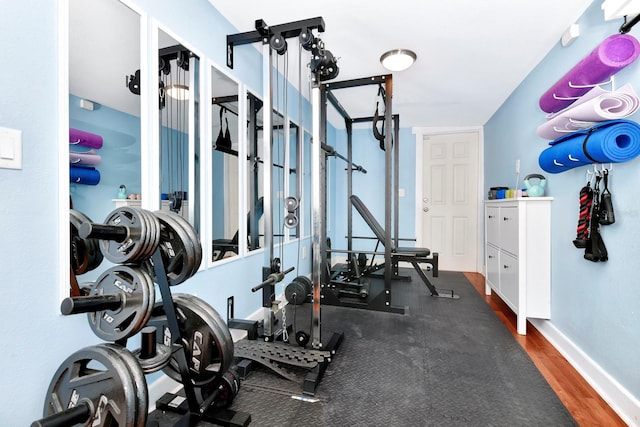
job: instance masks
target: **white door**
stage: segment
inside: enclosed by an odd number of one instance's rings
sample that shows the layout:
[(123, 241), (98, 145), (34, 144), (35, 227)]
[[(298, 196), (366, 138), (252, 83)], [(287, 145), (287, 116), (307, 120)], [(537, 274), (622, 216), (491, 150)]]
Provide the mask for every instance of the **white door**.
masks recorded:
[(433, 135), (424, 134), (422, 138), (423, 146), (422, 196), (421, 203), (417, 204), (418, 214), (422, 219), (422, 246), (439, 253), (439, 269), (450, 271), (477, 271), (477, 263), (478, 207), (477, 203), (478, 173), (478, 155), (479, 135), (475, 132), (464, 132)]

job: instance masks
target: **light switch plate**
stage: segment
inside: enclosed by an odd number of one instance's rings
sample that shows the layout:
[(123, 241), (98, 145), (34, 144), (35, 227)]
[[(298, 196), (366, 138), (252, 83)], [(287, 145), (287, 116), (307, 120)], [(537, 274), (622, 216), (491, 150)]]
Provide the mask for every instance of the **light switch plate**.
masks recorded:
[(22, 131), (14, 129), (0, 127), (0, 168), (15, 169), (22, 169)]

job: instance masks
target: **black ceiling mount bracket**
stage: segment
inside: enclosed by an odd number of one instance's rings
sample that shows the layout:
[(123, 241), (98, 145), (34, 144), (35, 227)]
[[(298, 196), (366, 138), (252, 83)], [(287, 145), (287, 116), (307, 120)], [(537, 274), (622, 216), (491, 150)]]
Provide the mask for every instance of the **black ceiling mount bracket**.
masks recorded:
[(285, 39), (293, 37), (297, 37), (303, 32), (316, 29), (319, 32), (324, 32), (325, 28), (323, 17), (317, 17), (304, 20), (272, 26), (268, 26), (264, 20), (260, 19), (255, 21), (255, 30), (253, 31), (227, 35), (227, 56), (226, 61), (229, 68), (233, 69), (233, 58), (234, 46), (261, 42), (264, 44), (269, 43), (272, 35), (279, 34)]

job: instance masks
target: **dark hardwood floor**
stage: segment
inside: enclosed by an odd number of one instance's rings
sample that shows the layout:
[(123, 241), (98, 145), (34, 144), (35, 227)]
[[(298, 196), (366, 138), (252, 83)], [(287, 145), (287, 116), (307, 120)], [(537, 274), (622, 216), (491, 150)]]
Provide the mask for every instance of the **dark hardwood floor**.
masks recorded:
[(531, 324), (527, 324), (527, 336), (518, 335), (516, 331), (516, 317), (509, 307), (496, 295), (486, 296), (484, 292), (485, 277), (478, 273), (465, 273), (466, 277), (474, 286), (500, 319), (508, 328), (519, 344), (523, 347), (552, 388), (580, 426), (627, 426), (623, 421), (569, 363)]

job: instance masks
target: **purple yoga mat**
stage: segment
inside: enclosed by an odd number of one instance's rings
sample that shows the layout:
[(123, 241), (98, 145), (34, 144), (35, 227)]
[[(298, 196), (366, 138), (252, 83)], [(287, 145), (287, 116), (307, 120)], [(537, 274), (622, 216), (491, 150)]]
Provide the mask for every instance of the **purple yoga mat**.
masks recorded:
[(640, 54), (640, 43), (632, 36), (628, 34), (615, 34), (608, 37), (602, 42), (587, 56), (577, 64), (540, 97), (539, 105), (542, 110), (548, 113), (557, 112), (568, 106), (591, 89), (595, 85), (605, 82), (616, 73), (636, 60)]
[(103, 144), (103, 138), (99, 135), (77, 129), (69, 128), (69, 143), (72, 145), (80, 145), (92, 148), (100, 149)]

